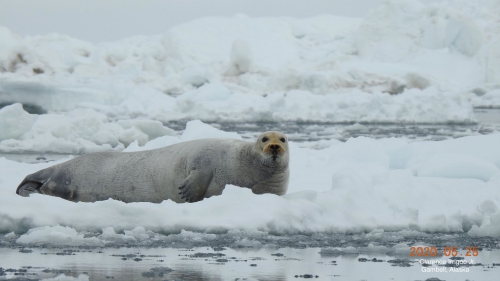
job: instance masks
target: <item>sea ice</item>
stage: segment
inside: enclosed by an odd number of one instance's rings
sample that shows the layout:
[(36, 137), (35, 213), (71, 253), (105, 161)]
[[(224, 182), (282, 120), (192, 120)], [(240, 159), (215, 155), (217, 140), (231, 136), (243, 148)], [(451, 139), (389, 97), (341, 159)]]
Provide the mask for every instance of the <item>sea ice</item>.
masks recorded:
[[(490, 0), (470, 1), (463, 0), (425, 5), (415, 0), (385, 2), (363, 20), (328, 15), (305, 19), (235, 17), (198, 19), (172, 28), (157, 36), (138, 36), (96, 45), (60, 34), (21, 37), (0, 26), (0, 153), (44, 152), (78, 154), (100, 151), (133, 151), (156, 148), (189, 140), (212, 137), (243, 138), (236, 133), (221, 131), (202, 122), (353, 122), (346, 130), (363, 130), (366, 123), (475, 124), (473, 106), (500, 107), (499, 3)], [(500, 171), (500, 133), (431, 142), (411, 142), (406, 139), (351, 138), (345, 142), (327, 141), (310, 145), (291, 142), (290, 184), (287, 196), (253, 195), (250, 190), (228, 185), (222, 195), (193, 204), (176, 204), (172, 202), (127, 204), (113, 200), (90, 203), (75, 203), (37, 194), (24, 198), (15, 194), (15, 189), (26, 175), (55, 164), (67, 161), (70, 157), (50, 163), (26, 164), (0, 158), (0, 233), (27, 245), (58, 243), (73, 245), (100, 245), (108, 241), (139, 241), (156, 238), (171, 242), (211, 238), (213, 233), (238, 233), (241, 245), (252, 245), (254, 232), (279, 234), (369, 232), (376, 237), (377, 231), (428, 232), (467, 232), (473, 236), (500, 236)], [(163, 124), (188, 121), (186, 130), (179, 135)], [(37, 112), (28, 113), (24, 108), (36, 108)], [(90, 238), (84, 233), (99, 233)]]
[[(0, 181), (0, 232), (7, 233), (14, 231), (19, 235), (18, 243), (54, 243), (85, 244), (146, 239), (157, 233), (179, 233), (187, 239), (198, 239), (194, 233), (207, 234), (224, 231), (241, 231), (241, 239), (251, 239), (251, 231), (271, 232), (283, 234), (329, 232), (355, 232), (372, 231), (371, 235), (376, 235), (381, 231), (417, 230), (424, 231), (466, 232), (478, 236), (500, 236), (498, 214), (500, 199), (497, 189), (500, 177), (498, 167), (500, 160), (497, 145), (500, 141), (500, 133), (438, 142), (409, 142), (404, 140), (357, 138), (319, 150), (302, 148), (291, 142), (291, 174), (289, 190), (286, 196), (252, 194), (250, 190), (234, 186), (227, 186), (222, 195), (210, 198), (194, 204), (177, 204), (171, 201), (165, 201), (159, 204), (143, 203), (127, 203), (111, 200), (89, 203), (74, 203), (55, 197), (35, 194), (27, 198), (16, 195), (15, 188), (25, 175), (54, 163), (30, 164), (19, 163), (0, 158), (2, 174)], [(487, 175), (479, 168), (470, 173), (464, 173), (464, 167), (442, 160), (446, 168), (429, 176), (416, 173), (415, 167), (437, 155), (451, 155), (465, 163), (489, 168), (488, 177), (477, 179), (478, 175)], [(166, 136), (155, 139), (151, 143), (160, 141), (167, 144), (199, 138), (198, 132), (203, 132), (205, 137), (239, 137), (233, 133), (223, 132), (201, 122), (189, 122), (187, 129), (180, 137)], [(103, 233), (93, 238), (83, 238), (82, 231)], [(140, 149), (156, 148), (160, 143), (149, 147), (149, 143)], [(440, 158), (434, 158), (437, 166)]]

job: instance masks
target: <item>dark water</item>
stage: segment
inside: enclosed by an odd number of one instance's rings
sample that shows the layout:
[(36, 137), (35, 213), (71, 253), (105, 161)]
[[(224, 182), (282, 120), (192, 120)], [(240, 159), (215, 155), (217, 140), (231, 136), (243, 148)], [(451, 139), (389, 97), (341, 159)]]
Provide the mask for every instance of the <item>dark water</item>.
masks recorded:
[[(300, 142), (310, 142), (334, 139), (345, 141), (349, 138), (363, 136), (378, 139), (383, 138), (394, 137), (398, 138), (402, 137), (419, 141), (432, 140), (441, 140), (479, 134), (489, 134), (495, 132), (500, 132), (500, 109), (496, 108), (477, 108), (473, 111), (478, 122), (473, 124), (466, 123), (434, 124), (385, 123), (312, 123), (290, 122), (279, 122), (271, 123), (267, 122), (245, 123), (208, 123), (224, 131), (236, 132), (247, 138), (255, 139), (262, 131), (277, 130), (283, 132), (288, 136), (291, 141)], [(185, 129), (185, 122), (171, 122), (164, 125), (180, 132)]]

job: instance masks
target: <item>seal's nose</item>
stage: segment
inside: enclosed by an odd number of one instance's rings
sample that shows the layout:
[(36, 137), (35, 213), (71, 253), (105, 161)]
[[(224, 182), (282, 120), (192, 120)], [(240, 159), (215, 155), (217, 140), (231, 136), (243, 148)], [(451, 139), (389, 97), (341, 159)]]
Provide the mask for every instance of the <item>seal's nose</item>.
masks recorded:
[(273, 144), (269, 145), (269, 148), (274, 152), (279, 150), (280, 148), (280, 146), (276, 144)]

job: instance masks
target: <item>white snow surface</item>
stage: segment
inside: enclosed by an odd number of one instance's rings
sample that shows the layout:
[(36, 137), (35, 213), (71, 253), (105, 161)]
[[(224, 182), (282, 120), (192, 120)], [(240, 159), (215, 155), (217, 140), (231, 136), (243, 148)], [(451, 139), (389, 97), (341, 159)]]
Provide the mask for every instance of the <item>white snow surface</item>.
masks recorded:
[(24, 111), (21, 104), (17, 103), (0, 109), (0, 126), (2, 130), (0, 134), (0, 150), (4, 152), (15, 152), (38, 151), (77, 154), (115, 149), (121, 150), (133, 142), (137, 141), (139, 145), (143, 145), (148, 141), (164, 135), (176, 135), (176, 132), (163, 126), (161, 122), (148, 119), (123, 119), (116, 122), (109, 122), (108, 117), (91, 109), (77, 109), (59, 114), (46, 114), (42, 115), (30, 114)]
[[(416, 0), (388, 0), (363, 19), (324, 15), (306, 19), (280, 18), (253, 18), (240, 14), (231, 17), (203, 18), (174, 27), (157, 36), (138, 36), (96, 45), (60, 34), (21, 37), (0, 26), (0, 104), (11, 104), (0, 109), (0, 153), (45, 152), (75, 154), (109, 150), (131, 151), (155, 148), (193, 139), (215, 137), (241, 138), (239, 134), (220, 131), (201, 122), (308, 121), (313, 122), (398, 123), (474, 123), (473, 106), (500, 107), (500, 2), (490, 0), (460, 0), (425, 5)], [(189, 240), (211, 240), (213, 234), (226, 231), (247, 237), (271, 232), (281, 234), (331, 232), (394, 231), (468, 232), (472, 236), (500, 236), (500, 133), (435, 142), (411, 142), (405, 139), (387, 139), (353, 138), (344, 143), (333, 140), (314, 150), (291, 143), (291, 179), (287, 196), (254, 195), (248, 189), (228, 186), (222, 195), (193, 204), (177, 204), (167, 200), (159, 204), (122, 202), (111, 200), (93, 203), (73, 203), (54, 197), (39, 195), (24, 198), (15, 194), (15, 189), (26, 175), (71, 158), (50, 163), (26, 164), (0, 158), (0, 235), (24, 244), (87, 245), (101, 246), (113, 241), (140, 241), (154, 237), (170, 242)], [(165, 121), (191, 120), (181, 135), (164, 126)], [(37, 106), (49, 113), (39, 115), (26, 112), (20, 104)], [(248, 245), (259, 243), (245, 238), (238, 243)], [(100, 232), (98, 237), (86, 237), (85, 232)]]
[[(23, 150), (54, 151), (47, 146), (34, 144), (55, 137), (66, 143), (60, 152), (81, 152), (124, 148), (136, 138), (141, 145), (153, 137), (139, 127), (127, 126), (124, 133), (114, 123), (122, 118), (160, 121), (189, 120), (241, 122), (270, 121), (352, 122), (465, 123), (475, 122), (472, 106), (500, 107), (498, 91), (500, 83), (500, 3), (488, 0), (472, 1), (461, 0), (425, 5), (416, 0), (389, 1), (385, 2), (363, 19), (324, 15), (306, 19), (280, 18), (253, 18), (240, 14), (231, 17), (203, 18), (176, 26), (157, 36), (137, 36), (97, 45), (59, 34), (21, 37), (0, 26), (0, 103), (35, 104), (48, 111), (52, 117), (36, 118), (16, 110), (1, 114), (0, 124), (8, 123), (8, 118), (22, 118), (22, 126), (0, 133), (0, 150), (9, 152)], [(80, 114), (89, 114), (100, 137), (96, 139), (58, 134), (47, 130), (41, 133), (44, 122), (62, 122), (71, 128)], [(104, 134), (121, 135), (115, 139)], [(74, 111), (81, 108), (95, 111)]]
[[(500, 149), (500, 133), (481, 136), (472, 136), (437, 142), (412, 142), (402, 139), (373, 139), (362, 137), (350, 139), (346, 142), (335, 142), (330, 147), (319, 150), (302, 148), (290, 142), (291, 160), (291, 175), (288, 193), (284, 196), (268, 194), (256, 195), (246, 188), (227, 186), (223, 194), (192, 204), (177, 204), (169, 200), (159, 204), (145, 203), (125, 203), (111, 199), (93, 203), (73, 203), (60, 198), (36, 194), (26, 198), (15, 194), (16, 187), (26, 175), (56, 163), (30, 164), (20, 163), (0, 158), (0, 232), (22, 244), (87, 245), (101, 246), (111, 241), (134, 242), (153, 237), (172, 242), (185, 239), (213, 239), (210, 233), (237, 232), (244, 237), (262, 233), (293, 234), (297, 233), (395, 231), (467, 232), (475, 236), (500, 236)], [(126, 151), (144, 150), (204, 137), (240, 138), (238, 134), (224, 132), (198, 121), (191, 121), (182, 136), (162, 136), (141, 147), (135, 142)], [(103, 233), (96, 237), (84, 237), (86, 231)], [(173, 236), (154, 236), (159, 233), (173, 233)]]

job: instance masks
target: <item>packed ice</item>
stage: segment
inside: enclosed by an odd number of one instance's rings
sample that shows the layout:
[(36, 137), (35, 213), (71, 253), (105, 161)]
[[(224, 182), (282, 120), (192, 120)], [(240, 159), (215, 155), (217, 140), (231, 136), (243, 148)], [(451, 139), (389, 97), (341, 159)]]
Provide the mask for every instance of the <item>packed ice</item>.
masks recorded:
[[(0, 187), (0, 231), (16, 238), (18, 243), (68, 243), (76, 245), (100, 245), (109, 241), (134, 241), (155, 236), (147, 232), (186, 235), (199, 232), (206, 234), (237, 230), (284, 234), (369, 232), (378, 229), (385, 231), (466, 232), (475, 236), (500, 236), (500, 195), (498, 191), (500, 184), (500, 151), (497, 146), (500, 141), (500, 134), (473, 136), (438, 142), (410, 142), (404, 139), (374, 139), (359, 137), (336, 143), (322, 150), (303, 148), (291, 142), (291, 176), (288, 194), (284, 196), (268, 195), (255, 195), (248, 189), (228, 185), (222, 194), (193, 204), (177, 204), (171, 201), (165, 201), (159, 204), (143, 203), (125, 203), (113, 200), (90, 203), (73, 203), (56, 197), (34, 194), (27, 198), (16, 195), (14, 190), (24, 176), (55, 163), (25, 164), (1, 158), (0, 164), (3, 176)], [(237, 134), (224, 132), (198, 121), (191, 121), (182, 136), (162, 136), (141, 146), (135, 143), (125, 150), (132, 151), (148, 149), (203, 137), (217, 137), (238, 138)], [(103, 232), (100, 236), (84, 237), (84, 231)], [(204, 235), (197, 239), (210, 239)]]
[[(500, 4), (495, 1), (455, 1), (425, 5), (415, 0), (388, 0), (362, 19), (326, 15), (305, 19), (283, 18), (254, 18), (241, 14), (223, 18), (202, 18), (176, 26), (157, 36), (137, 36), (114, 42), (94, 44), (59, 34), (22, 37), (0, 26), (0, 153), (59, 153), (72, 155), (103, 151), (133, 151), (151, 149), (200, 138), (221, 137), (243, 139), (238, 133), (222, 131), (207, 124), (211, 122), (307, 122), (352, 123), (352, 129), (362, 130), (365, 123), (475, 124), (474, 107), (500, 108)], [(173, 243), (185, 240), (211, 240), (215, 232), (241, 234), (240, 245), (258, 245), (251, 237), (265, 233), (276, 234), (378, 232), (442, 232), (465, 233), (475, 237), (500, 236), (500, 133), (429, 142), (416, 142), (401, 138), (374, 139), (365, 137), (352, 138), (344, 142), (330, 140), (312, 147), (291, 142), (291, 175), (288, 195), (253, 195), (249, 189), (228, 185), (222, 195), (193, 204), (159, 203), (125, 203), (112, 200), (90, 203), (75, 203), (37, 194), (24, 198), (15, 194), (15, 189), (26, 175), (73, 157), (69, 156), (56, 162), (29, 164), (0, 158), (0, 239), (28, 245), (84, 245), (101, 246), (119, 241), (126, 243), (155, 239)], [(166, 125), (169, 121), (188, 122), (184, 132), (174, 131)], [(379, 251), (400, 251), (396, 248), (372, 249)]]

